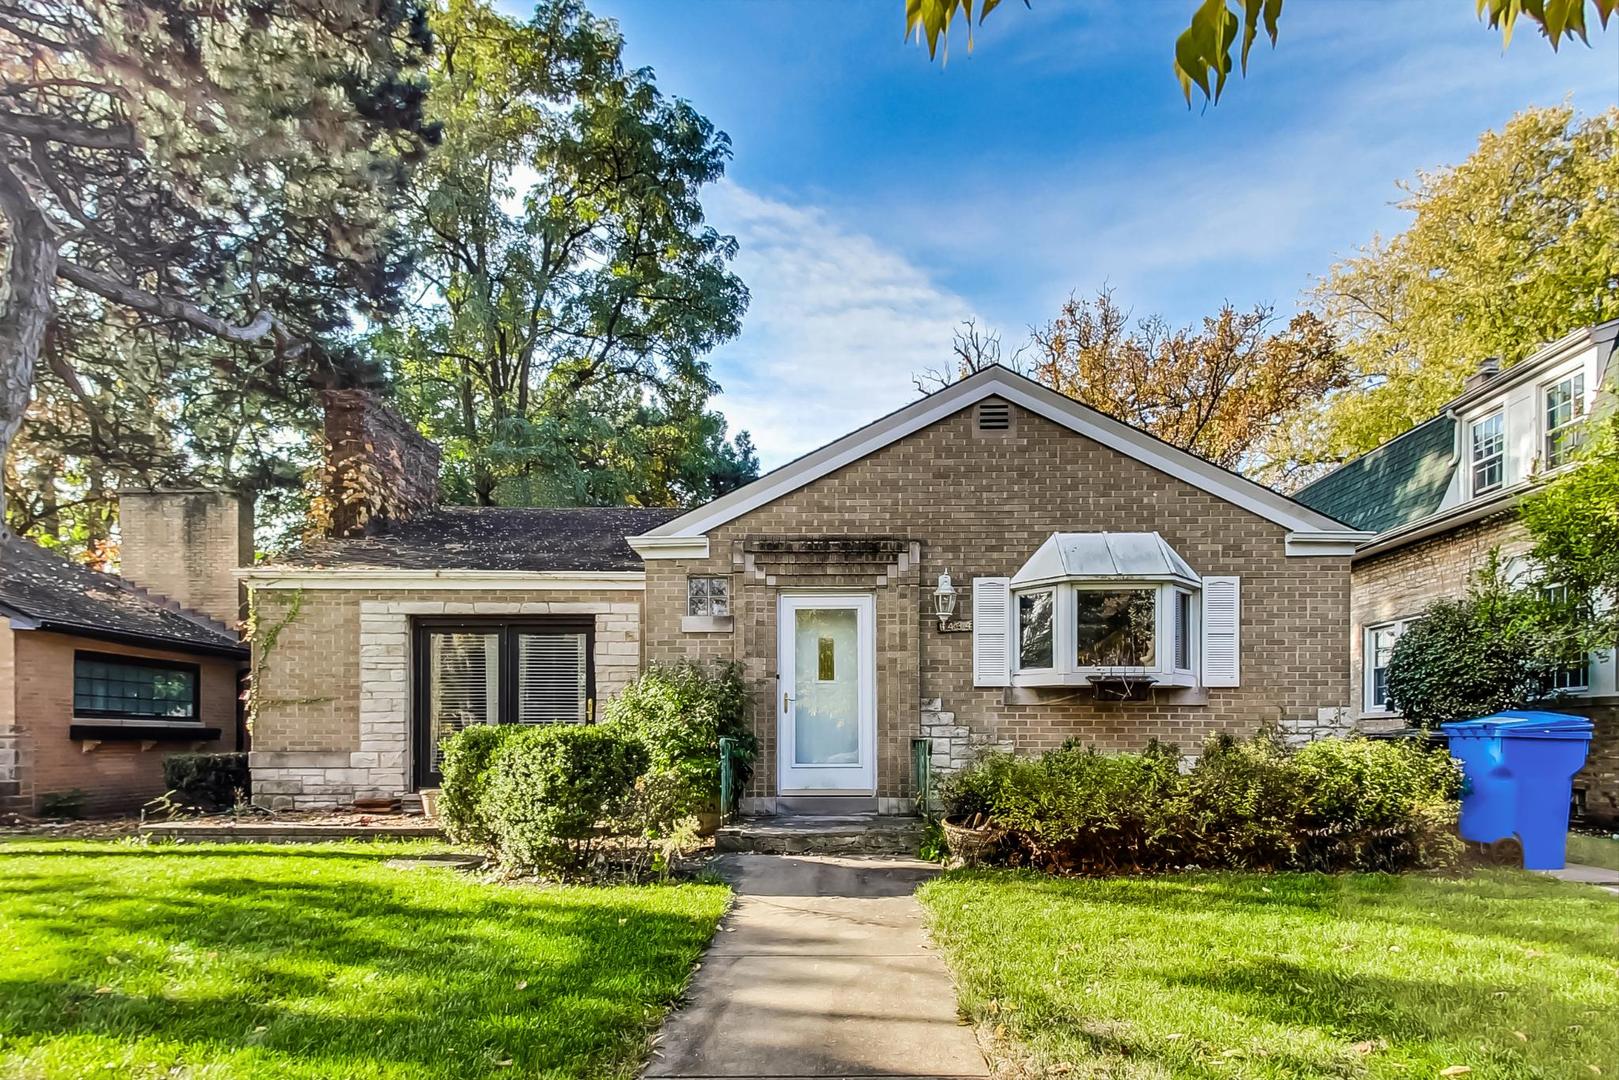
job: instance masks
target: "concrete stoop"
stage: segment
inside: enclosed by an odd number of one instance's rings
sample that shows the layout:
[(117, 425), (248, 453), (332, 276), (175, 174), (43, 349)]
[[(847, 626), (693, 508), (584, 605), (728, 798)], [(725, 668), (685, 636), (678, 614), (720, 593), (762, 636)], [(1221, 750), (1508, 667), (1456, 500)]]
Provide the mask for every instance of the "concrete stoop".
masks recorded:
[(761, 854), (868, 855), (915, 855), (923, 836), (923, 821), (918, 817), (866, 813), (861, 814), (827, 815), (794, 814), (769, 817), (751, 817), (720, 827), (715, 836), (715, 850), (719, 852), (748, 852)]

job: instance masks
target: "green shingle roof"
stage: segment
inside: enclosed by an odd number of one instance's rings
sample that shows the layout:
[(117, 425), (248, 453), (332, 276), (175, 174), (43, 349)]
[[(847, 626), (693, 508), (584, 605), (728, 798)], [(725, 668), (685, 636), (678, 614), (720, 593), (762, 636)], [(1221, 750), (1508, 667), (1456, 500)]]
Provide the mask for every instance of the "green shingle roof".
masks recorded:
[(1316, 510), (1359, 529), (1384, 532), (1436, 513), (1454, 472), (1455, 419), (1447, 416), (1438, 416), (1348, 463), (1297, 492), (1295, 499)]

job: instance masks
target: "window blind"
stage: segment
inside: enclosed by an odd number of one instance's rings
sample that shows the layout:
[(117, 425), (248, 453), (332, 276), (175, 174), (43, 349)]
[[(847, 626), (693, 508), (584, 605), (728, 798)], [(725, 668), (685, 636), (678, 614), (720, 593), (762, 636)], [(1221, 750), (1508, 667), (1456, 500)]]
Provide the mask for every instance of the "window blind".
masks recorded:
[(496, 723), (498, 716), (498, 659), (499, 635), (490, 633), (462, 632), (437, 632), (430, 635), (429, 743), (433, 770), (437, 770), (441, 763), (440, 743), (447, 737), (469, 726)]
[(521, 633), (517, 639), (517, 721), (526, 724), (555, 723), (583, 723), (588, 721), (586, 651), (586, 637), (580, 633), (541, 634), (537, 633)]

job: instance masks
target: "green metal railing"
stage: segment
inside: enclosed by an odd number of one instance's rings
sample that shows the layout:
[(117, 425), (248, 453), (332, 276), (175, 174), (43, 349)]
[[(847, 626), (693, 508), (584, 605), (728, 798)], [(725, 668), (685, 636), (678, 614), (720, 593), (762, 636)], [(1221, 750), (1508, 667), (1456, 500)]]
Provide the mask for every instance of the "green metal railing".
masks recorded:
[(736, 775), (734, 762), (735, 740), (729, 737), (720, 737), (719, 742), (720, 772), (720, 796), (719, 811), (722, 824), (731, 820), (735, 811), (739, 793), (736, 789)]
[(916, 786), (913, 794), (918, 814), (925, 818), (932, 818), (934, 809), (934, 796), (931, 775), (931, 764), (932, 752), (931, 739), (927, 737), (912, 737), (911, 742), (913, 765), (913, 774)]

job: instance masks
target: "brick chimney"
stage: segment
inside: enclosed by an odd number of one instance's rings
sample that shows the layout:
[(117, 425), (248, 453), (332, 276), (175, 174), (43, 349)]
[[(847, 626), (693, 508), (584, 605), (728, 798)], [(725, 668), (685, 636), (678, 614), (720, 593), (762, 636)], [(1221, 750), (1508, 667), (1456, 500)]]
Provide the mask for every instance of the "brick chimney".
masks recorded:
[(1467, 377), (1464, 384), (1464, 391), (1471, 391), (1490, 382), (1501, 372), (1501, 358), (1497, 356), (1490, 356), (1481, 361), (1476, 371)]
[(321, 396), (325, 412), (327, 454), (323, 495), (328, 505), (330, 535), (340, 537), (366, 536), (381, 531), (388, 523), (406, 520), (437, 504), (441, 450), (371, 390), (359, 388), (325, 390)]
[(188, 489), (120, 490), (119, 496), (120, 575), (137, 586), (232, 627), (245, 617), (245, 595), (232, 571), (252, 564), (254, 522), (252, 497), (220, 490), (198, 488)]

